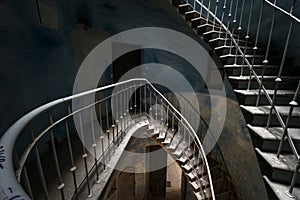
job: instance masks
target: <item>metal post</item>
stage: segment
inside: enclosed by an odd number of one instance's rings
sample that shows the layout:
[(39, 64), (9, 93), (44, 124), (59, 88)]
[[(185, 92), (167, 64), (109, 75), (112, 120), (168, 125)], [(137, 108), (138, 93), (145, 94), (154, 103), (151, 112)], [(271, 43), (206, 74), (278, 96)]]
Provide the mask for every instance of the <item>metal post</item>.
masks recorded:
[[(56, 168), (57, 176), (58, 176), (58, 180), (59, 184), (57, 188), (60, 191), (61, 197), (64, 200), (65, 198), (63, 189), (65, 185), (62, 180), (62, 176), (61, 175), (59, 163), (56, 149), (54, 137), (53, 131), (51, 128), (50, 133), (51, 147), (52, 149), (54, 160)], [(48, 111), (48, 117), (51, 125), (53, 124), (53, 120), (51, 115)]]
[(94, 122), (93, 117), (93, 110), (91, 106), (90, 110), (91, 124), (92, 133), (93, 141), (92, 148), (93, 146), (94, 160), (96, 172), (96, 182), (99, 183), (100, 183), (99, 176), (98, 168), (97, 157), (96, 147), (97, 147), (95, 136)]
[(82, 157), (84, 161), (85, 173), (87, 182), (88, 196), (89, 198), (93, 196), (92, 195), (90, 188), (90, 183), (88, 171), (87, 162), (87, 154), (85, 148), (84, 136), (83, 127), (81, 113), (79, 113), (80, 130), (82, 143), (82, 147), (83, 153)]

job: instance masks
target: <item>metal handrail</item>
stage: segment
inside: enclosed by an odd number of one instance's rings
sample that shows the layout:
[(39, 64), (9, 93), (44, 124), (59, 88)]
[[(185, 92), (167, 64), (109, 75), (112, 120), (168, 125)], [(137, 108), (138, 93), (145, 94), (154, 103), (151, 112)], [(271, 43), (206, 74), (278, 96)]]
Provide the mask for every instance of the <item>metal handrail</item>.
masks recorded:
[[(23, 129), (34, 119), (41, 114), (58, 105), (90, 94), (95, 94), (100, 91), (111, 88), (121, 85), (133, 82), (141, 82), (141, 84), (139, 85), (134, 84), (134, 87), (140, 87), (145, 84), (150, 86), (153, 91), (157, 94), (168, 104), (168, 108), (172, 109), (180, 119), (183, 124), (187, 129), (189, 133), (194, 140), (199, 152), (202, 156), (203, 161), (206, 167), (207, 174), (209, 175), (209, 181), (212, 198), (215, 199), (211, 176), (209, 166), (206, 158), (205, 153), (200, 140), (192, 127), (186, 119), (147, 79), (137, 78), (125, 81), (91, 90), (67, 97), (56, 100), (37, 108), (25, 115), (13, 124), (4, 134), (0, 140), (0, 146), (4, 148), (5, 161), (0, 165), (4, 167), (0, 171), (0, 184), (1, 188), (5, 189), (9, 188), (11, 195), (25, 199), (29, 199), (29, 197), (19, 183), (22, 169), (28, 156), (30, 151), (34, 148), (37, 141), (44, 135), (60, 123), (66, 120), (77, 113), (79, 113), (83, 110), (90, 108), (100, 102), (105, 100), (101, 99), (101, 100), (88, 105), (81, 108), (68, 114), (54, 122), (34, 138), (34, 140), (29, 143), (22, 155), (19, 162), (19, 167), (16, 171), (16, 176), (15, 174), (13, 164), (13, 153), (15, 144), (17, 139), (22, 132)], [(59, 190), (60, 190), (64, 187), (64, 183), (60, 183)], [(110, 148), (110, 145), (107, 146)], [(106, 99), (110, 97), (106, 97)], [(62, 195), (63, 198), (63, 192)]]
[[(227, 28), (223, 23), (223, 21), (218, 18), (217, 14), (215, 14), (208, 8), (204, 5), (203, 1), (201, 2), (198, 0), (194, 0), (194, 3), (191, 3), (187, 0), (185, 1), (191, 5), (195, 11), (202, 15), (203, 9), (206, 10), (208, 16), (213, 17), (214, 23), (217, 22), (220, 26), (220, 31), (222, 27), (226, 32), (226, 39), (228, 34), (231, 39), (232, 45), (236, 47), (236, 56), (238, 52), (243, 58), (243, 64), (241, 71), (242, 76), (243, 67), (245, 63), (250, 69), (250, 75), (248, 85), (249, 90), (252, 73), (259, 86), (259, 94), (257, 100), (257, 105), (258, 105), (261, 89), (266, 97), (271, 106), (267, 126), (268, 130), (271, 117), (272, 111), (274, 111), (275, 115), (284, 131), (281, 139), (281, 143), (278, 149), (277, 156), (278, 160), (281, 152), (282, 143), (286, 136), (289, 143), (293, 153), (297, 160), (297, 167), (296, 167), (290, 189), (287, 193), (287, 195), (292, 196), (292, 193), (295, 182), (295, 178), (300, 168), (300, 157), (297, 151), (292, 139), (287, 130), (288, 126), (289, 119), (293, 111), (294, 106), (299, 105), (295, 100), (298, 94), (299, 89), (300, 85), (300, 80), (294, 96), (294, 100), (290, 104), (290, 109), (288, 117), (285, 123), (275, 104), (276, 93), (273, 95), (273, 100), (270, 95), (267, 91), (263, 83), (263, 74), (261, 80), (258, 76), (253, 67), (255, 57), (253, 57), (252, 64), (245, 55), (239, 45), (240, 31), (239, 32), (237, 41), (233, 36), (233, 35), (229, 29), (229, 18), (227, 24)], [(291, 22), (287, 39), (284, 50), (283, 56), (280, 67), (278, 77), (277, 75), (275, 90), (277, 92), (278, 85), (282, 78), (280, 78), (286, 55), (288, 44), (293, 26), (294, 22), (300, 23), (300, 19), (293, 15), (293, 9), (296, 1), (294, 0), (289, 12), (281, 8), (276, 4), (276, 0), (273, 3), (268, 0), (262, 0), (261, 12), (257, 32), (257, 37), (255, 43), (254, 52), (254, 56), (257, 48), (257, 44), (259, 31), (261, 20), (261, 16), (263, 9), (264, 2), (273, 7), (274, 9), (272, 24), (269, 37), (269, 41), (267, 51), (269, 51), (269, 46), (271, 39), (273, 28), (276, 10), (280, 11), (291, 18)], [(268, 53), (267, 53), (264, 62), (263, 60), (264, 68), (268, 62), (267, 58)], [(201, 8), (201, 12), (196, 11), (196, 2)], [(236, 8), (233, 23), (236, 23), (237, 6)], [(246, 41), (248, 41), (249, 35), (248, 37), (249, 25), (251, 23), (248, 23)], [(241, 13), (241, 19), (243, 17), (244, 0)], [(230, 10), (229, 17), (231, 17), (232, 0), (231, 3)], [(241, 27), (242, 20), (240, 20), (238, 31)], [(249, 21), (252, 14), (252, 11), (250, 11)], [(236, 6), (238, 5), (238, 0), (237, 1)], [(235, 61), (236, 64), (236, 57)], [(218, 0), (215, 1), (218, 2)], [(252, 10), (252, 4), (251, 7)]]

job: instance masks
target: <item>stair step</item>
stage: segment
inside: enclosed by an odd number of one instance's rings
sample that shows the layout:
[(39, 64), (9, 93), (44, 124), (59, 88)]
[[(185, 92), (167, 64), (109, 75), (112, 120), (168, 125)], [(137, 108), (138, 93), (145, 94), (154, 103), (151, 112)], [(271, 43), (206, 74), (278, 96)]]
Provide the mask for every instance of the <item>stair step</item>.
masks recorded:
[(200, 17), (200, 15), (197, 11), (193, 10), (186, 12), (185, 15), (185, 20), (187, 21), (191, 21), (192, 19)]
[[(278, 88), (279, 89), (291, 90), (296, 89), (300, 77), (292, 76), (282, 76), (281, 79), (283, 80), (279, 83)], [(234, 89), (247, 89), (248, 83), (248, 82), (250, 78), (249, 76), (229, 76), (228, 79), (230, 80), (231, 84)], [(263, 83), (266, 89), (274, 89), (276, 84), (275, 79), (278, 77), (274, 76), (264, 76), (264, 78)], [(250, 89), (257, 89), (260, 87), (259, 86), (254, 76), (251, 76), (251, 82)], [(259, 76), (257, 77), (261, 79), (261, 76)]]
[(184, 4), (180, 4), (178, 7), (179, 12), (180, 14), (184, 14), (189, 11), (192, 11), (193, 9), (190, 4), (186, 3)]
[[(208, 41), (212, 39), (215, 39), (221, 37), (221, 38), (225, 38), (226, 36), (226, 32), (221, 31), (217, 30), (213, 30), (205, 32), (203, 34), (204, 39)], [(238, 35), (237, 34), (233, 34), (234, 39), (235, 38), (238, 38)], [(230, 38), (230, 37), (227, 33), (227, 37)]]
[(172, 4), (176, 7), (180, 6), (179, 5), (184, 3), (186, 1), (182, 0), (172, 0)]
[(191, 27), (194, 28), (198, 28), (196, 27), (202, 24), (205, 24), (207, 22), (206, 18), (199, 16), (201, 17), (198, 17), (191, 19)]
[[(264, 181), (268, 191), (268, 195), (269, 199), (275, 199), (282, 200), (287, 199), (287, 200), (292, 199), (294, 198), (290, 198), (289, 196), (287, 196), (286, 192), (290, 190), (289, 189), (290, 185), (288, 184), (284, 184), (271, 181), (267, 176), (263, 176)], [(295, 187), (293, 191), (293, 195), (296, 197), (294, 199), (300, 199), (300, 189), (299, 187)]]
[[(297, 160), (295, 158), (292, 154), (281, 154), (280, 157), (281, 162), (275, 159), (276, 155), (275, 153), (263, 152), (257, 148), (255, 148), (255, 150), (258, 156), (260, 162), (262, 174), (263, 174), (269, 177), (270, 179), (274, 181), (283, 183), (290, 184), (297, 164)], [(296, 184), (300, 184), (300, 177), (299, 175), (296, 179)]]
[[(205, 24), (199, 24), (201, 25), (197, 26), (198, 34), (203, 34), (205, 32), (211, 31), (213, 30), (220, 31), (220, 26), (215, 24), (215, 25), (208, 22), (203, 23)], [(224, 28), (221, 28), (221, 32), (223, 29)]]
[(167, 134), (163, 142), (162, 143), (162, 144), (167, 145), (171, 143), (172, 139), (174, 134), (169, 132), (167, 132)]
[(222, 63), (229, 65), (231, 65), (235, 63), (235, 61), (237, 65), (240, 65), (244, 63), (245, 65), (246, 61), (244, 60), (247, 59), (251, 64), (254, 57), (254, 64), (261, 64), (263, 62), (264, 58), (264, 56), (262, 55), (254, 55), (256, 56), (252, 55), (245, 55), (245, 59), (243, 55), (235, 55), (235, 52), (232, 53), (234, 54), (226, 54), (219, 57), (220, 58)]
[[(226, 34), (222, 34), (223, 37), (219, 37), (219, 36), (215, 38), (211, 39), (208, 40), (209, 44), (213, 47), (224, 46), (226, 41), (226, 45), (234, 45), (233, 41), (231, 44), (231, 39), (228, 35), (226, 39)], [(241, 39), (240, 41), (239, 39), (239, 45), (240, 45), (244, 46), (246, 43), (246, 41)], [(253, 42), (252, 41), (248, 41), (247, 44), (249, 46), (253, 46)]]
[(202, 200), (207, 199), (211, 199), (212, 195), (211, 196), (211, 192), (209, 188), (207, 188), (203, 190), (198, 192), (194, 193), (197, 199), (199, 200), (200, 198), (200, 200), (204, 199)]
[[(253, 106), (245, 106), (241, 105), (241, 106), (246, 122), (253, 125), (260, 126), (265, 126), (267, 122), (268, 117), (270, 110), (270, 106), (257, 106), (259, 107)], [(299, 126), (300, 122), (300, 107), (295, 107), (293, 112), (290, 118), (289, 127), (295, 127)], [(290, 107), (288, 106), (276, 106), (276, 107), (284, 122), (285, 122), (289, 112)], [(273, 112), (270, 125), (273, 126), (280, 126), (280, 125), (273, 111)]]
[[(266, 128), (262, 127), (253, 126), (249, 124), (248, 123), (248, 128), (251, 134), (252, 141), (255, 147), (258, 147), (260, 150), (270, 152), (277, 152), (281, 138), (282, 138), (283, 129), (280, 127), (272, 127), (267, 130)], [(288, 128), (288, 132), (291, 137), (292, 138), (298, 152), (300, 152), (300, 129), (292, 128)], [(292, 151), (289, 144), (287, 140), (285, 140), (282, 147), (282, 152), (288, 153), (292, 153)]]
[(159, 133), (158, 137), (155, 139), (160, 140), (164, 140), (166, 136), (167, 132), (166, 134), (166, 130), (161, 130)]
[[(239, 76), (241, 75), (242, 65), (224, 65), (224, 69), (226, 70), (227, 75), (232, 76)], [(278, 73), (278, 66), (272, 65), (266, 65), (264, 75), (274, 75)], [(257, 75), (261, 75), (263, 70), (263, 67), (265, 66), (258, 64), (260, 65), (254, 65), (252, 66)], [(248, 75), (250, 74), (250, 70), (248, 65), (244, 64), (243, 69), (243, 76)]]
[[(235, 54), (236, 50), (236, 46), (228, 44), (227, 45), (223, 45), (215, 47), (214, 50), (216, 54), (220, 56), (221, 55), (231, 54)], [(246, 54), (253, 54), (253, 51), (254, 53), (253, 47), (249, 46), (245, 47), (247, 46), (240, 45), (240, 49)], [(257, 56), (258, 55), (263, 55), (264, 53), (263, 49), (260, 49), (262, 50), (256, 51)]]
[(170, 145), (167, 147), (168, 150), (173, 151), (175, 150), (183, 138), (181, 134), (177, 133), (173, 138)]
[(189, 181), (193, 189), (193, 191), (196, 191), (197, 192), (204, 188), (207, 188), (205, 187), (209, 186), (208, 176), (206, 175), (200, 178), (197, 178), (197, 179), (193, 181)]
[[(234, 90), (235, 93), (241, 105), (255, 105), (256, 103), (257, 97), (259, 93), (259, 91), (258, 89), (255, 89), (251, 90)], [(288, 105), (289, 103), (293, 98), (295, 91), (291, 90), (277, 90), (277, 93), (275, 101), (275, 105)], [(260, 105), (266, 105), (270, 104), (265, 95), (263, 90), (261, 90), (260, 94), (260, 99), (259, 101)], [(269, 97), (273, 98), (274, 92), (276, 90), (267, 90), (267, 93), (271, 96)]]
[(193, 168), (192, 164), (188, 161), (187, 163), (181, 166), (187, 173), (191, 172), (191, 171)]
[(206, 174), (206, 171), (205, 171), (203, 166), (201, 165), (199, 166), (198, 166), (194, 169), (193, 169), (188, 173), (186, 174), (190, 181), (194, 181), (196, 178), (197, 177), (201, 176), (199, 177), (201, 177)]

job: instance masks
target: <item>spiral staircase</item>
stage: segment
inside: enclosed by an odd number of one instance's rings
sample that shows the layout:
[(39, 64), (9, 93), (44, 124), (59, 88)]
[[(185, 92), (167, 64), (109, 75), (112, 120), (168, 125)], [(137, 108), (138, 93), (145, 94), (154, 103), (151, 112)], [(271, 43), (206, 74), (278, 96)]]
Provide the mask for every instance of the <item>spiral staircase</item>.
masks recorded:
[[(231, 85), (234, 90), (248, 126), (256, 153), (260, 163), (261, 170), (270, 199), (300, 199), (300, 191), (298, 185), (300, 180), (298, 176), (299, 166), (300, 113), (300, 107), (298, 106), (300, 82), (300, 70), (296, 67), (289, 67), (292, 63), (286, 57), (288, 49), (290, 36), (294, 26), (299, 25), (299, 19), (293, 15), (294, 2), (288, 14), (292, 17), (285, 45), (283, 56), (276, 51), (269, 48), (272, 36), (276, 12), (280, 12), (283, 10), (276, 5), (276, 1), (272, 3), (268, 1), (262, 1), (261, 5), (260, 16), (257, 29), (256, 38), (250, 39), (249, 34), (249, 28), (251, 24), (251, 15), (253, 11), (253, 0), (248, 15), (249, 18), (247, 32), (242, 32), (236, 11), (232, 11), (233, 5), (232, 0), (229, 8), (225, 1), (220, 5), (219, 1), (207, 1), (207, 6), (203, 5), (205, 1), (191, 1), (173, 0), (171, 2), (183, 18), (196, 33), (210, 46), (211, 50), (221, 62), (224, 70)], [(274, 6), (273, 19), (271, 25), (269, 39), (267, 44), (260, 44), (258, 40), (264, 6)], [(235, 1), (236, 10), (239, 8), (242, 17), (243, 15), (244, 5), (244, 1)], [(225, 13), (229, 15), (227, 23), (223, 22)]]

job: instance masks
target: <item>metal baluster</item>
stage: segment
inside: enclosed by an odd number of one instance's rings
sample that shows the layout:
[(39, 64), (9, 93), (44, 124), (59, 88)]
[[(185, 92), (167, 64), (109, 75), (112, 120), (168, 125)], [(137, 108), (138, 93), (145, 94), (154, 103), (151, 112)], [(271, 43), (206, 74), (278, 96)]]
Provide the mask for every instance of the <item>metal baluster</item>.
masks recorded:
[(83, 153), (82, 157), (84, 161), (85, 173), (87, 182), (88, 196), (89, 198), (93, 196), (92, 195), (90, 188), (90, 183), (88, 171), (87, 160), (87, 155), (85, 147), (85, 143), (84, 136), (82, 120), (81, 113), (79, 113), (79, 119), (80, 127), (80, 131), (82, 143), (82, 147)]
[(232, 53), (233, 41), (233, 36), (234, 34), (237, 21), (236, 18), (237, 18), (237, 14), (239, 2), (240, 1), (236, 0), (236, 5), (235, 9), (234, 18), (232, 24), (233, 22), (232, 34), (230, 38), (230, 44), (229, 55), (233, 54)]
[(254, 0), (251, 1), (250, 10), (249, 17), (248, 19), (247, 30), (245, 38), (246, 40), (244, 50), (244, 54), (242, 62), (242, 66), (240, 75), (242, 78), (243, 74), (245, 61), (245, 55), (247, 54), (247, 50), (249, 37), (250, 26), (252, 18), (253, 6)]
[(289, 113), (286, 120), (285, 125), (283, 132), (283, 133), (278, 149), (276, 156), (279, 161), (279, 157), (281, 152), (282, 146), (286, 136), (288, 133), (289, 122), (293, 112), (294, 107), (298, 105), (297, 98), (300, 88), (300, 80), (297, 87), (297, 88), (292, 101), (289, 103), (290, 107)]
[[(290, 39), (291, 34), (293, 27), (294, 20), (292, 18), (289, 29), (286, 41), (283, 56), (281, 62), (281, 63), (277, 77), (275, 80), (276, 84), (275, 86), (275, 90), (273, 95), (272, 102), (269, 115), (268, 117), (267, 128), (269, 128), (271, 119), (272, 112), (274, 108), (276, 99), (277, 91), (278, 91), (279, 83), (282, 81), (281, 76), (284, 65), (287, 52)], [(291, 12), (289, 13), (292, 13), (294, 4), (295, 4), (295, 0), (294, 0), (293, 5), (291, 8)]]
[(200, 17), (202, 17), (203, 13), (203, 7), (204, 3), (203, 5), (203, 0), (201, 0), (200, 7)]
[[(255, 45), (253, 49), (253, 51), (254, 55), (255, 55), (258, 48), (257, 46), (259, 35), (260, 30), (261, 26), (262, 15), (264, 7), (264, 1), (262, 1), (262, 3), (259, 18), (258, 26), (256, 36)], [(259, 86), (258, 95), (256, 101), (256, 108), (259, 105), (261, 92), (263, 81), (263, 79), (265, 71), (266, 65), (268, 62), (264, 60), (263, 63), (263, 70), (261, 76), (261, 81), (259, 82)], [(251, 81), (251, 78), (253, 70), (253, 64), (250, 69), (250, 81)], [(250, 87), (250, 82), (248, 82), (248, 86), (247, 88), (249, 91)]]
[[(34, 147), (36, 162), (38, 169), (39, 175), (41, 182), (43, 190), (44, 197), (48, 200), (49, 196), (49, 195), (46, 182), (45, 179), (44, 172), (41, 161), (39, 153), (39, 150), (37, 146), (35, 145)], [(30, 135), (33, 142), (35, 139), (33, 129), (32, 130), (32, 125), (30, 124), (29, 123)]]
[(104, 168), (103, 170), (107, 169), (106, 168), (105, 158), (104, 145), (104, 134), (103, 129), (102, 118), (102, 114), (101, 101), (99, 104), (99, 117), (100, 121), (99, 119), (100, 127), (101, 127), (100, 130), (100, 137), (99, 137), (101, 142), (102, 158), (102, 163)]
[(215, 9), (214, 16), (215, 16), (213, 20), (213, 30), (215, 30), (215, 25), (216, 21), (215, 23), (218, 9), (218, 5), (219, 1), (217, 0), (216, 1)]
[(238, 30), (238, 34), (237, 43), (235, 49), (236, 50), (235, 53), (234, 65), (237, 65), (237, 61), (238, 51), (240, 38), (242, 27), (243, 14), (244, 10), (245, 0), (242, 0), (242, 9), (240, 15), (239, 26), (237, 30)]
[[(57, 188), (60, 192), (61, 194), (61, 198), (64, 200), (65, 198), (63, 189), (65, 185), (62, 180), (62, 176), (61, 175), (59, 163), (58, 159), (57, 154), (55, 143), (53, 131), (51, 128), (50, 133), (51, 144), (54, 160), (56, 168), (56, 170), (58, 178), (59, 184)], [(53, 120), (51, 115), (48, 111), (48, 116), (50, 123), (51, 126), (53, 124)]]
[[(270, 30), (269, 34), (267, 47), (265, 55), (265, 58), (263, 62), (264, 66), (265, 69), (266, 65), (270, 62), (268, 60), (269, 52), (271, 41), (272, 36), (273, 32), (275, 19), (276, 13), (276, 9), (274, 8), (272, 19)], [(250, 73), (248, 84), (248, 85), (247, 89), (249, 90), (250, 88), (252, 76), (252, 73)], [(254, 60), (255, 54), (256, 56), (256, 51), (254, 51), (254, 56), (252, 60), (252, 69), (253, 71)], [(263, 78), (264, 78), (262, 74), (261, 81), (261, 85), (263, 85)], [(258, 97), (259, 99), (260, 97), (260, 91)], [(276, 0), (275, 1), (276, 3)], [(263, 70), (264, 72), (264, 69)]]
[(155, 108), (155, 117), (156, 123), (157, 121), (158, 111), (157, 113), (158, 109), (158, 98), (156, 94), (155, 97), (155, 103), (156, 101)]
[(209, 20), (209, 16), (210, 16), (208, 11), (210, 11), (211, 1), (212, 0), (209, 0), (208, 7), (208, 9), (206, 19), (206, 24), (208, 24)]
[(147, 112), (147, 94), (146, 85), (144, 85), (144, 99), (145, 103), (144, 104), (145, 108), (144, 109), (146, 114)]
[(111, 159), (110, 144), (110, 131), (109, 122), (108, 103), (108, 98), (106, 101), (106, 118), (107, 128), (106, 132), (107, 136), (107, 141), (108, 147), (107, 145), (108, 150), (109, 162)]
[[(70, 172), (72, 173), (73, 181), (74, 188), (75, 198), (78, 199), (78, 188), (76, 178), (76, 169), (77, 169), (75, 165), (73, 153), (71, 140), (70, 137), (68, 121), (66, 118), (65, 122), (65, 126), (67, 138), (68, 147), (70, 159), (71, 165)], [(71, 114), (71, 110), (69, 105), (67, 105), (68, 110), (68, 114)]]
[[(228, 15), (227, 27), (226, 25), (227, 30), (229, 30), (230, 20), (232, 16), (232, 12), (233, 0), (229, 0), (231, 1), (230, 3), (230, 7)], [(228, 35), (228, 31), (226, 31), (224, 41), (224, 46), (227, 46)], [(219, 34), (219, 38), (221, 38), (221, 31)]]
[(226, 6), (227, 0), (224, 0), (224, 3), (222, 8), (221, 21), (222, 23), (221, 22), (219, 30), (220, 34), (219, 32), (219, 38), (222, 30), (222, 24), (225, 24), (224, 23), (224, 17)]
[(94, 160), (96, 172), (96, 182), (99, 183), (100, 183), (98, 168), (97, 157), (96, 147), (97, 147), (95, 136), (94, 122), (93, 117), (93, 109), (92, 109), (93, 107), (90, 108), (91, 125), (92, 133), (93, 141), (92, 148), (93, 146)]

